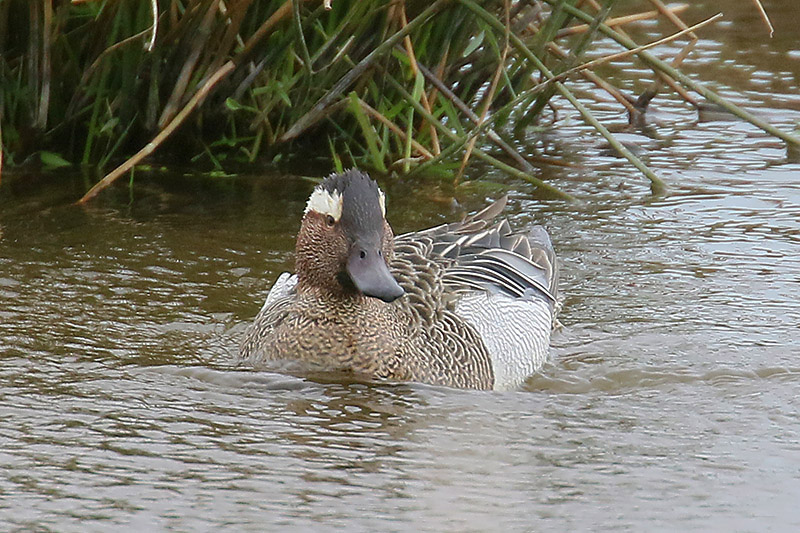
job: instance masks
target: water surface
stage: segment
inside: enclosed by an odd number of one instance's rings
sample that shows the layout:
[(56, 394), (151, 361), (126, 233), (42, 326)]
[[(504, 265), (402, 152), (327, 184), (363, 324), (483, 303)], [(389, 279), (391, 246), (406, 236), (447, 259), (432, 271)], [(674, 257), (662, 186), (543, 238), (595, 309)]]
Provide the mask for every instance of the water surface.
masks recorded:
[[(237, 342), (278, 273), (291, 267), (293, 240), (311, 183), (291, 176), (257, 175), (235, 179), (172, 175), (138, 179), (132, 191), (119, 187), (84, 210), (69, 204), (82, 193), (82, 182), (66, 176), (29, 175), (4, 178), (0, 194), (0, 516), (3, 530), (242, 530), (466, 531), (663, 530), (791, 531), (800, 527), (797, 499), (800, 492), (800, 303), (800, 164), (789, 159), (782, 143), (741, 121), (698, 122), (695, 110), (666, 94), (653, 104), (655, 138), (626, 134), (670, 186), (670, 195), (652, 199), (646, 182), (565, 108), (557, 131), (543, 139), (530, 135), (530, 149), (572, 160), (573, 168), (544, 168), (541, 175), (579, 198), (572, 204), (535, 200), (528, 185), (488, 173), (511, 188), (509, 215), (517, 228), (533, 221), (547, 226), (562, 260), (563, 328), (554, 335), (551, 362), (519, 392), (493, 393), (454, 390), (411, 384), (363, 384), (340, 379), (314, 380), (230, 368)], [(770, 5), (778, 33), (768, 40), (749, 1), (726, 7), (726, 22), (707, 33), (685, 69), (788, 132), (800, 124), (800, 41), (797, 36), (798, 8), (789, 1)], [(474, 191), (458, 195), (459, 208), (444, 191), (417, 182), (388, 184), (389, 218), (397, 231), (407, 231), (458, 218), (497, 194)], [(608, 122), (625, 122), (617, 107), (600, 93), (593, 109)], [(646, 70), (614, 72), (628, 89), (641, 89)], [(696, 4), (685, 20), (700, 20), (714, 9)], [(655, 36), (660, 28), (642, 24), (637, 37)]]

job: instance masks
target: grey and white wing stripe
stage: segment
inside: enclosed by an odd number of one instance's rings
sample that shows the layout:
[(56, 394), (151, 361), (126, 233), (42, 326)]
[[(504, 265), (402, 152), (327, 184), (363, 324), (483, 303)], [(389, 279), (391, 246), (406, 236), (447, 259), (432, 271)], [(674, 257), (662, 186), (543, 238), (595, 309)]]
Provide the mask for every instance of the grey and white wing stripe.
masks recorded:
[(443, 282), (454, 292), (474, 290), (505, 293), (513, 297), (539, 297), (547, 301), (553, 308), (557, 301), (558, 266), (555, 253), (546, 230), (540, 226), (534, 226), (526, 233), (513, 234), (507, 219), (490, 226), (491, 220), (502, 211), (506, 202), (505, 196), (483, 210), (459, 222), (439, 226), (420, 232), (398, 236), (396, 240), (397, 245), (414, 245), (418, 252), (436, 260), (444, 270)]
[(298, 279), (296, 275), (287, 272), (283, 272), (274, 283), (268, 294), (259, 314), (265, 313), (265, 310), (275, 303), (285, 299), (292, 298), (295, 294)]
[(558, 269), (555, 255), (546, 232), (541, 226), (535, 226), (526, 234), (512, 234), (506, 220), (467, 239), (460, 239), (449, 246), (447, 252), (454, 260), (445, 272), (444, 281), (458, 290), (463, 289), (499, 291), (518, 298), (536, 296), (548, 301), (552, 307), (556, 304), (557, 292), (557, 277)]
[(265, 340), (282, 320), (286, 314), (286, 310), (296, 295), (297, 276), (284, 272), (278, 278), (269, 292), (264, 304), (253, 322), (248, 328), (240, 346), (238, 363), (257, 363), (264, 355), (264, 346)]

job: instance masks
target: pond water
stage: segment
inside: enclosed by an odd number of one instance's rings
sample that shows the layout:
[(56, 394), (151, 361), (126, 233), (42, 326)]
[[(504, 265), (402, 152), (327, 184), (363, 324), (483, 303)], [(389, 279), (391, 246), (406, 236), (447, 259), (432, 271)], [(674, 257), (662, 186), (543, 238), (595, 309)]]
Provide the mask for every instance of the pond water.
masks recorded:
[[(410, 384), (363, 384), (334, 379), (316, 381), (266, 372), (239, 371), (230, 366), (238, 341), (278, 273), (291, 267), (293, 240), (311, 183), (288, 176), (252, 176), (233, 179), (175, 175), (137, 178), (132, 191), (121, 185), (85, 210), (69, 204), (85, 190), (84, 181), (67, 176), (5, 176), (0, 189), (0, 518), (3, 530), (260, 530), (443, 531), (684, 530), (791, 531), (800, 527), (800, 179), (800, 163), (789, 158), (782, 143), (741, 121), (698, 122), (695, 111), (667, 94), (654, 102), (655, 138), (626, 134), (671, 188), (669, 196), (652, 198), (645, 180), (620, 159), (609, 156), (602, 142), (564, 107), (557, 132), (534, 143), (538, 150), (573, 161), (573, 167), (542, 169), (543, 176), (579, 199), (573, 203), (535, 201), (528, 185), (489, 173), (512, 187), (509, 216), (516, 227), (535, 221), (548, 227), (562, 261), (563, 328), (554, 335), (551, 362), (520, 391), (505, 393), (464, 391)], [(684, 69), (788, 132), (800, 125), (800, 10), (793, 1), (766, 3), (776, 25), (776, 37), (768, 40), (750, 1), (726, 2), (726, 21), (709, 30)], [(456, 219), (500, 193), (476, 191), (458, 196), (462, 209), (432, 185), (387, 182), (390, 220), (398, 233)], [(625, 122), (617, 106), (600, 94), (593, 109), (608, 122)], [(683, 18), (696, 21), (713, 13), (712, 2), (700, 2)], [(628, 89), (641, 88), (634, 69), (616, 73)], [(642, 23), (638, 36), (656, 35), (658, 28)]]

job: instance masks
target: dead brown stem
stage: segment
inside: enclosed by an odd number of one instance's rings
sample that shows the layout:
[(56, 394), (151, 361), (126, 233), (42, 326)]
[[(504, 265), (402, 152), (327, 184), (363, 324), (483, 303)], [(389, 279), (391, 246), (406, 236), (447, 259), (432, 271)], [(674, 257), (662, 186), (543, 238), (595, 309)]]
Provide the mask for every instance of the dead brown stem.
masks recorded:
[(36, 127), (42, 130), (46, 128), (49, 110), (51, 79), (51, 38), (53, 11), (52, 0), (44, 0), (43, 5), (42, 49), (41, 72), (41, 78), (42, 82), (36, 120)]
[[(659, 92), (663, 83), (667, 83), (671, 87), (688, 102), (692, 103), (694, 100), (683, 88), (676, 84), (661, 72), (657, 70), (655, 78), (648, 88), (640, 95), (636, 105), (641, 111), (645, 111), (648, 104)], [(663, 4), (662, 0), (649, 0), (661, 14), (662, 14), (680, 30), (686, 30), (687, 26), (679, 17)], [(698, 40), (697, 35), (693, 32), (688, 32), (687, 35), (690, 39), (686, 46), (678, 53), (671, 63), (673, 67), (679, 67), (694, 48)]]
[(0, 112), (0, 184), (2, 181), (3, 162), (4, 146), (2, 140), (2, 112)]
[(286, 0), (278, 10), (266, 21), (259, 28), (250, 38), (246, 44), (245, 48), (238, 56), (227, 62), (207, 80), (175, 117), (158, 133), (154, 139), (128, 160), (108, 174), (88, 191), (77, 203), (82, 204), (86, 203), (152, 153), (178, 128), (205, 99), (219, 83), (229, 76), (245, 59), (247, 55), (253, 51), (260, 41), (267, 37), (276, 24), (288, 16), (291, 12), (291, 0)]
[(211, 34), (211, 27), (219, 5), (220, 0), (212, 0), (195, 34), (196, 37), (192, 39), (193, 47), (179, 74), (170, 97), (165, 105), (158, 123), (159, 130), (163, 128), (173, 118), (185, 93), (201, 55), (205, 48), (206, 43)]
[[(628, 112), (635, 115), (640, 112), (635, 107), (630, 99), (618, 89), (591, 70), (584, 69), (579, 71), (582, 76), (610, 94), (616, 101), (626, 108)], [(568, 53), (552, 41), (548, 46), (548, 50), (562, 59), (568, 57)]]
[[(505, 18), (504, 47), (489, 89), (484, 97), (483, 107), (476, 123), (478, 127), (485, 121), (492, 102), (502, 73), (505, 65), (510, 46), (509, 38), (510, 26), (510, 7), (509, 0), (505, 0), (504, 5)], [(460, 167), (455, 176), (454, 185), (458, 184), (468, 163), (478, 137), (474, 135), (468, 142), (466, 148)]]
[[(437, 88), (440, 93), (440, 97), (447, 99), (471, 121), (477, 125), (480, 123), (480, 118), (456, 95), (436, 76), (426, 67), (422, 64), (418, 63), (420, 70), (428, 81)], [(529, 172), (533, 169), (530, 164), (512, 147), (507, 143), (492, 129), (487, 129), (487, 137), (516, 162)]]
[(229, 3), (224, 13), (228, 20), (226, 25), (225, 32), (219, 43), (215, 57), (208, 67), (207, 72), (212, 73), (217, 71), (220, 66), (225, 62), (227, 51), (233, 49), (234, 41), (238, 41), (239, 33), (240, 28), (252, 0), (234, 0)]
[[(360, 98), (358, 98), (359, 105), (370, 115), (388, 127), (393, 132), (400, 137), (402, 141), (406, 141), (407, 137), (404, 131), (392, 121), (366, 103)], [(428, 159), (434, 158), (434, 155), (422, 145), (412, 138), (410, 142), (413, 148), (421, 155)]]
[[(643, 12), (629, 15), (611, 18), (604, 23), (610, 27), (615, 27), (643, 20), (647, 20), (658, 17), (660, 13), (658, 10)], [(589, 29), (589, 24), (580, 24), (559, 30), (556, 34), (556, 39), (580, 33), (583, 33)], [(685, 11), (690, 6), (687, 4), (682, 4), (668, 9), (673, 13), (679, 13)]]
[(101, 191), (110, 185), (117, 179), (129, 171), (137, 164), (156, 150), (185, 120), (203, 101), (217, 84), (228, 76), (235, 68), (235, 64), (230, 60), (208, 80), (200, 90), (196, 92), (187, 104), (171, 121), (167, 126), (158, 133), (154, 139), (138, 152), (93, 186), (77, 203), (84, 204), (95, 197)]
[(774, 29), (772, 24), (760, 0), (753, 0), (753, 2), (757, 7), (759, 11), (761, 16), (769, 31), (770, 39), (774, 33)]
[[(410, 36), (406, 35), (403, 41), (413, 74), (416, 76), (418, 72), (416, 57)], [(434, 153), (438, 155), (440, 152), (440, 146), (437, 131), (433, 124), (428, 124), (429, 128), (429, 134), (431, 138), (431, 143)], [(405, 2), (399, 3), (399, 15), (402, 28), (408, 24), (405, 8)], [(421, 98), (421, 102), (424, 108), (432, 114), (430, 102), (426, 93), (422, 90)]]

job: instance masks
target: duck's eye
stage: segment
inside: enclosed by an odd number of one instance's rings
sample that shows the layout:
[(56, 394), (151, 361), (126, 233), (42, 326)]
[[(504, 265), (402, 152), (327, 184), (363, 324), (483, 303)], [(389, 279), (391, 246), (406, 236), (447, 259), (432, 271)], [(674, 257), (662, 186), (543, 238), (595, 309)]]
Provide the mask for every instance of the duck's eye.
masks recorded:
[(334, 226), (335, 222), (335, 220), (333, 216), (331, 215), (327, 215), (326, 220), (327, 225), (330, 227)]

